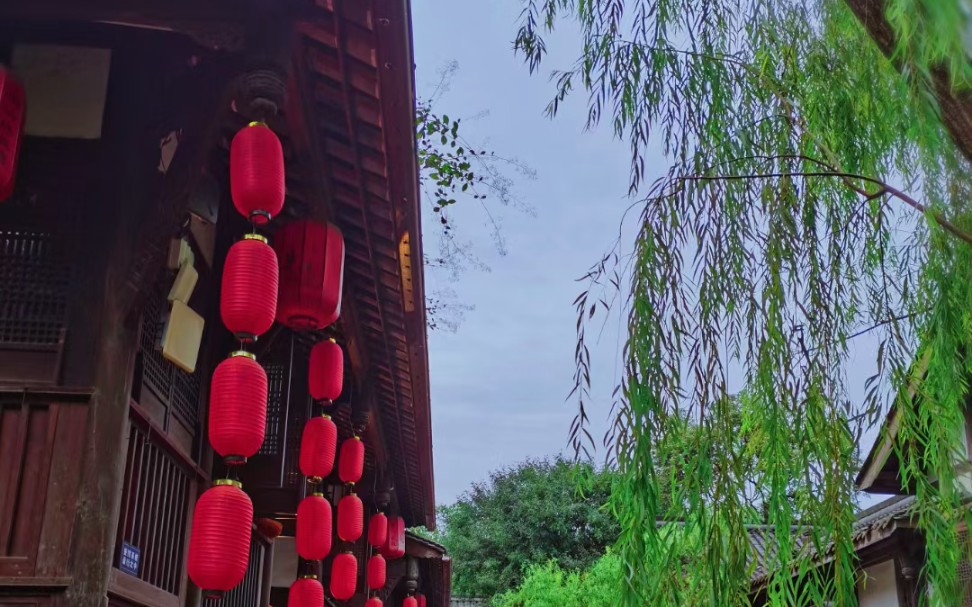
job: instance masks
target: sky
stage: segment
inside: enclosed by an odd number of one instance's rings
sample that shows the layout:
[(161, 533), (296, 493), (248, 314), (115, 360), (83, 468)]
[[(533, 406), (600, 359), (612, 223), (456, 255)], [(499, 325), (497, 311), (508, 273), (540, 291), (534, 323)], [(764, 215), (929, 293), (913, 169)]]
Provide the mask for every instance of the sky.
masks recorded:
[[(505, 256), (496, 248), (485, 211), (465, 199), (453, 207), (452, 220), (461, 239), (472, 243), (474, 252), (490, 271), (470, 269), (454, 280), (447, 272), (428, 272), (427, 291), (451, 290), (458, 301), (475, 307), (465, 312), (456, 331), (431, 330), (429, 340), (436, 493), (439, 504), (452, 502), (474, 482), (486, 479), (491, 471), (527, 458), (554, 455), (565, 449), (576, 404), (565, 400), (572, 386), (576, 318), (572, 303), (582, 289), (577, 280), (615, 243), (624, 211), (630, 204), (627, 194), (629, 157), (626, 145), (613, 139), (607, 129), (585, 133), (583, 98), (568, 104), (557, 119), (549, 120), (542, 113), (554, 90), (545, 75), (532, 76), (511, 50), (520, 10), (520, 0), (460, 2), (453, 0), (412, 0), (418, 96), (429, 96), (440, 80), (439, 71), (452, 61), (459, 63), (447, 92), (436, 101), (436, 110), (462, 118), (464, 137), (500, 154), (517, 157), (535, 171), (536, 179), (515, 178), (516, 194), (534, 213), (500, 206), (495, 198), (486, 200), (503, 236)], [(619, 345), (616, 323), (610, 323), (593, 353), (595, 389), (602, 403), (609, 403)], [(569, 66), (577, 48), (567, 39), (552, 50), (546, 69)], [(436, 251), (435, 218), (426, 213), (426, 251)], [(606, 418), (607, 408), (597, 407), (595, 422)]]
[[(521, 0), (412, 0), (417, 96), (426, 98), (438, 87), (442, 67), (457, 62), (447, 91), (436, 100), (436, 112), (462, 117), (462, 136), (500, 155), (517, 157), (535, 171), (535, 179), (516, 178), (515, 191), (531, 212), (500, 206), (494, 198), (486, 202), (505, 239), (502, 253), (495, 244), (484, 208), (464, 199), (452, 207), (450, 217), (461, 240), (466, 242), (489, 271), (472, 268), (455, 277), (444, 271), (427, 270), (426, 286), (428, 293), (449, 292), (457, 303), (469, 305), (455, 331), (435, 330), (429, 333), (429, 345), (436, 494), (438, 504), (452, 504), (472, 483), (486, 480), (490, 472), (526, 459), (571, 452), (566, 444), (577, 402), (565, 400), (573, 385), (576, 316), (572, 303), (584, 287), (577, 281), (617, 241), (623, 215), (632, 202), (627, 195), (630, 156), (627, 143), (615, 140), (608, 128), (585, 132), (586, 100), (582, 93), (567, 102), (553, 121), (543, 114), (553, 92), (549, 71), (570, 66), (579, 49), (569, 30), (547, 41), (549, 54), (541, 74), (532, 76), (512, 51)], [(592, 351), (593, 429), (598, 440), (605, 427), (611, 393), (619, 378), (620, 327), (616, 316), (606, 322)], [(851, 365), (872, 359), (875, 345), (866, 336), (852, 343)], [(646, 156), (647, 183), (663, 172), (667, 166), (656, 146)], [(436, 217), (425, 213), (425, 250), (430, 255), (437, 251)], [(851, 398), (860, 397), (865, 374), (851, 378)], [(632, 227), (628, 221), (620, 241), (630, 250)], [(875, 434), (869, 431), (864, 440), (868, 445)]]

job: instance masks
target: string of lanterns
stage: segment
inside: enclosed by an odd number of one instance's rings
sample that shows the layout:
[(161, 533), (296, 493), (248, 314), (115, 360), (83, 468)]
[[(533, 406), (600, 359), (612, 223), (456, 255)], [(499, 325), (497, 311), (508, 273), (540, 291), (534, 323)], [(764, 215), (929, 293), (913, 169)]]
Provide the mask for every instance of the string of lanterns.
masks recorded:
[[(208, 598), (218, 598), (239, 584), (246, 574), (253, 521), (253, 504), (237, 479), (239, 467), (259, 451), (265, 437), (268, 394), (267, 372), (246, 348), (278, 322), (296, 331), (318, 331), (334, 323), (340, 315), (344, 259), (344, 238), (334, 225), (307, 220), (292, 222), (278, 229), (273, 247), (256, 229), (267, 225), (284, 208), (285, 172), (281, 141), (266, 124), (254, 121), (235, 134), (230, 147), (230, 179), (232, 200), (236, 210), (252, 224), (253, 230), (228, 249), (223, 271), (220, 299), (220, 319), (241, 346), (216, 366), (211, 380), (208, 437), (213, 448), (222, 458), (228, 473), (200, 496), (194, 511), (188, 558), (188, 575)], [(337, 477), (348, 489), (336, 506), (337, 538), (346, 545), (356, 543), (364, 533), (364, 504), (353, 489), (363, 476), (366, 446), (357, 433), (341, 443), (338, 455), (338, 429), (332, 418), (324, 411), (308, 420), (302, 431), (298, 467), (312, 489), (298, 504), (296, 516), (296, 550), (303, 561), (323, 561), (332, 552), (332, 507), (322, 489), (337, 464)], [(404, 519), (377, 512), (370, 517), (367, 532), (369, 551), (365, 577), (369, 595), (384, 588), (387, 580), (387, 559), (401, 558), (405, 551)], [(308, 394), (323, 409), (333, 404), (343, 391), (344, 352), (334, 339), (326, 339), (313, 345), (308, 362)], [(332, 558), (328, 589), (335, 600), (345, 601), (355, 596), (359, 565), (355, 554), (344, 548)], [(288, 604), (292, 607), (323, 607), (325, 590), (317, 575), (303, 573), (291, 585)], [(381, 598), (369, 596), (365, 607), (382, 607)], [(408, 596), (402, 607), (421, 607), (413, 596)]]
[(219, 479), (199, 498), (194, 511), (187, 567), (189, 576), (208, 598), (219, 598), (242, 581), (247, 569), (253, 521), (253, 505), (237, 479), (238, 468), (259, 451), (265, 437), (268, 391), (267, 372), (245, 348), (271, 328), (276, 314), (279, 286), (279, 267), (277, 254), (264, 236), (256, 233), (257, 226), (264, 226), (282, 210), (285, 194), (284, 160), (281, 142), (270, 128), (262, 122), (253, 122), (235, 134), (230, 147), (230, 173), (231, 195), (235, 209), (252, 223), (253, 231), (231, 246), (225, 259), (220, 294), (220, 314), (222, 322), (240, 343), (240, 348), (216, 366), (211, 382), (208, 436), (213, 449), (222, 457), (227, 469), (227, 478)]

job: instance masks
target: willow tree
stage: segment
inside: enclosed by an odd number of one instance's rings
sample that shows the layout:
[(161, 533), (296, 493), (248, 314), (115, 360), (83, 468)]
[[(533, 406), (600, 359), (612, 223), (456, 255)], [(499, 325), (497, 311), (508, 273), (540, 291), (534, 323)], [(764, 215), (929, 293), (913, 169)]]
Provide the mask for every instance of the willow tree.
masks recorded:
[[(631, 145), (631, 192), (639, 202), (640, 226), (631, 251), (612, 251), (587, 277), (592, 285), (578, 298), (577, 388), (581, 407), (573, 430), (577, 448), (587, 448), (588, 353), (584, 329), (611, 300), (603, 291), (619, 291), (627, 316), (626, 369), (607, 442), (622, 476), (612, 502), (623, 529), (618, 552), (625, 563), (631, 605), (679, 605), (681, 581), (658, 573), (684, 570), (703, 583), (709, 605), (745, 605), (749, 582), (744, 486), (750, 481), (735, 449), (719, 449), (735, 440), (728, 394), (743, 388), (758, 406), (751, 423), (761, 439), (758, 465), (766, 522), (776, 528), (766, 591), (770, 602), (782, 605), (855, 604), (853, 543), (855, 444), (862, 420), (874, 422), (895, 402), (903, 401), (898, 447), (904, 482), (917, 490), (916, 521), (928, 539), (925, 579), (935, 590), (926, 597), (935, 604), (957, 603), (956, 565), (963, 555), (956, 529), (966, 515), (953, 464), (961, 444), (962, 411), (972, 353), (972, 171), (944, 128), (936, 91), (961, 96), (972, 86), (972, 71), (962, 42), (966, 21), (958, 0), (883, 0), (884, 17), (895, 35), (880, 48), (842, 0), (527, 0), (515, 46), (533, 72), (545, 68), (546, 43), (552, 30), (580, 31), (582, 50), (575, 64), (553, 74), (552, 116), (575, 90), (588, 99), (588, 126), (605, 123)], [(690, 424), (700, 428), (683, 439), (704, 442), (700, 458), (684, 469), (680, 498), (662, 512), (657, 461)], [(864, 402), (849, 400), (848, 345), (864, 330), (881, 340)], [(695, 558), (688, 559), (658, 532), (655, 520), (682, 520), (690, 535), (702, 539)], [(833, 560), (826, 570), (799, 560), (807, 546)], [(661, 148), (667, 166), (646, 166), (646, 150)]]

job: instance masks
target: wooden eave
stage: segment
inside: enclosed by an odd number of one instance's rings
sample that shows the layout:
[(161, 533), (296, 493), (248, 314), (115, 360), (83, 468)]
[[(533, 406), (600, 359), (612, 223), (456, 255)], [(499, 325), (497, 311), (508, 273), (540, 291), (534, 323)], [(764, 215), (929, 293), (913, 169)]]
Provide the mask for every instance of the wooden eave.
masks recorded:
[(895, 402), (881, 428), (877, 439), (870, 450), (855, 481), (857, 488), (868, 493), (901, 495), (908, 494), (908, 488), (903, 486), (900, 475), (898, 458), (895, 449), (899, 426), (900, 406), (912, 406), (919, 380), (924, 374), (930, 355), (927, 351), (924, 356), (917, 362), (906, 392), (901, 399)]
[[(938, 103), (941, 119), (957, 147), (966, 158), (972, 160), (972, 93), (966, 90), (961, 90), (954, 86), (944, 65), (931, 70), (928, 80), (928, 87)], [(900, 63), (895, 56), (895, 51), (898, 41), (895, 33), (885, 14), (886, 0), (844, 0), (883, 53), (897, 63)]]
[(405, 0), (320, 0), (296, 22), (295, 82), (305, 101), (303, 123), (321, 160), (318, 169), (305, 177), (322, 181), (331, 220), (341, 228), (346, 241), (345, 300), (353, 305), (353, 330), (368, 373), (364, 380), (371, 395), (395, 485), (398, 506), (409, 524), (434, 528), (434, 497), (422, 242), (415, 132), (415, 103), (409, 2)]
[(420, 559), (422, 571), (423, 591), (429, 595), (433, 605), (451, 605), (451, 560), (444, 546), (435, 542), (409, 532), (406, 532), (406, 556)]

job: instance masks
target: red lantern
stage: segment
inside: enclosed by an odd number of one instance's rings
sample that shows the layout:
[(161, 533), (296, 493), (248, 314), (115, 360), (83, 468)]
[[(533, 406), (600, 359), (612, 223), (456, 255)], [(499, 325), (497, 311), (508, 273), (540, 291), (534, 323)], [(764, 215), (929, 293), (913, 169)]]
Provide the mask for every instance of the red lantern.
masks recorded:
[(9, 198), (13, 193), (26, 114), (25, 109), (25, 93), (22, 85), (9, 70), (0, 68), (0, 201)]
[(309, 359), (308, 390), (314, 400), (333, 401), (339, 397), (343, 388), (344, 362), (343, 351), (333, 338), (314, 344)]
[(375, 554), (368, 560), (367, 567), (367, 585), (372, 590), (380, 590), (385, 586), (386, 580), (386, 560), (379, 554)]
[(335, 599), (342, 600), (347, 600), (354, 596), (357, 583), (357, 561), (353, 554), (347, 553), (342, 553), (335, 556), (332, 563), (330, 582), (330, 592)]
[(267, 244), (266, 238), (256, 234), (247, 234), (243, 239), (230, 247), (223, 271), (220, 311), (223, 324), (242, 341), (253, 341), (272, 326), (276, 307), (279, 278), (276, 252)]
[(346, 542), (355, 542), (361, 537), (363, 530), (363, 504), (360, 498), (354, 494), (350, 494), (341, 498), (337, 507), (337, 532), (340, 539)]
[(283, 207), (285, 195), (285, 172), (282, 148), (279, 138), (264, 123), (254, 122), (237, 132), (232, 141), (230, 151), (230, 169), (231, 197), (238, 212), (255, 224), (260, 225), (266, 224), (274, 216), (278, 215)]
[(324, 590), (322, 584), (317, 580), (316, 576), (308, 576), (297, 580), (291, 584), (288, 599), (288, 607), (324, 607)]
[(376, 597), (371, 597), (365, 602), (365, 607), (383, 607), (383, 604), (380, 598)]
[(408, 596), (403, 600), (402, 607), (418, 607), (417, 599), (413, 596)]
[(427, 607), (427, 600), (425, 595), (420, 593), (415, 596), (417, 597), (416, 598), (418, 603), (418, 607)]
[(381, 552), (386, 559), (394, 560), (403, 557), (405, 553), (405, 525), (403, 517), (389, 517), (388, 524), (387, 540), (381, 550)]
[(196, 585), (202, 589), (207, 598), (218, 598), (241, 582), (247, 570), (253, 517), (253, 506), (248, 496), (242, 491), (240, 482), (224, 479), (215, 482), (213, 487), (204, 492), (196, 503), (191, 532), (187, 567), (189, 576)]
[(282, 533), (283, 527), (281, 523), (275, 520), (267, 518), (260, 518), (255, 520), (255, 524), (260, 532), (266, 537), (271, 540), (276, 539)]
[(313, 483), (317, 483), (332, 473), (334, 463), (337, 441), (337, 427), (329, 416), (314, 417), (305, 424), (302, 434), (299, 457), (299, 466), (302, 474), (306, 476)]
[(373, 546), (380, 547), (385, 544), (387, 540), (388, 524), (388, 519), (383, 513), (379, 512), (370, 517), (368, 529), (368, 543)]
[(363, 473), (365, 454), (365, 448), (363, 443), (359, 437), (355, 436), (344, 441), (341, 446), (340, 456), (338, 461), (339, 469), (339, 477), (343, 483), (356, 483), (360, 480)]
[(332, 541), (332, 515), (330, 503), (319, 493), (315, 493), (304, 498), (298, 505), (296, 520), (296, 550), (301, 557), (307, 560), (323, 560), (330, 552)]
[(242, 464), (259, 450), (264, 440), (268, 397), (268, 380), (265, 370), (255, 359), (254, 355), (244, 351), (237, 351), (218, 365), (213, 374), (210, 393), (209, 430), (209, 439), (215, 451), (220, 454), (228, 465)]
[(277, 321), (295, 330), (319, 330), (335, 322), (340, 315), (344, 267), (344, 243), (342, 233), (333, 225), (307, 220), (301, 220), (283, 226), (275, 235), (275, 248), (281, 261), (281, 289), (277, 310)]

